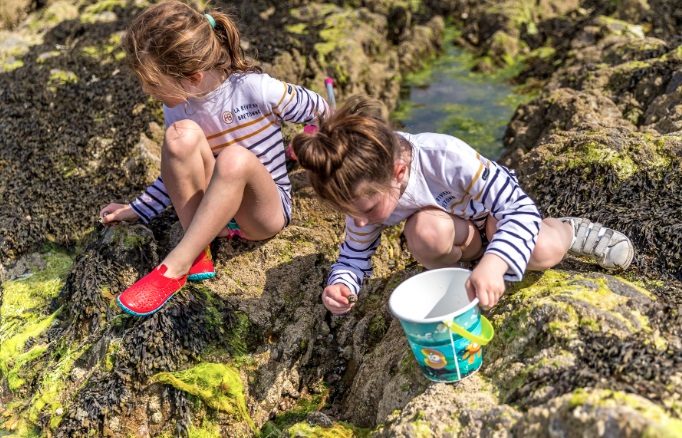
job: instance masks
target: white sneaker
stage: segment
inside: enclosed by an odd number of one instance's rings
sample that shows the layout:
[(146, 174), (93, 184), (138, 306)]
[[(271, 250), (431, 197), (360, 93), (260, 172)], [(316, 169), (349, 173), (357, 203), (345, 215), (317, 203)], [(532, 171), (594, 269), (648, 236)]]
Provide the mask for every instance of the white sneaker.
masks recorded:
[(585, 218), (569, 217), (559, 218), (560, 221), (571, 224), (573, 231), (573, 241), (568, 251), (570, 254), (578, 256), (586, 256), (595, 259), (602, 268), (609, 269), (627, 269), (631, 263), (634, 256), (634, 248), (632, 243), (628, 237), (622, 233), (609, 228), (605, 227), (598, 223), (594, 223)]

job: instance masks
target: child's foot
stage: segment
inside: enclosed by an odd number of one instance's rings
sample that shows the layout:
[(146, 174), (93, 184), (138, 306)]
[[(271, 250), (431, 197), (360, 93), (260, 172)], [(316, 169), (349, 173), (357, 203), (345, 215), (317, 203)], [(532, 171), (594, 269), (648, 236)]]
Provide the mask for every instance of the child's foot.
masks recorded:
[(186, 282), (187, 275), (177, 278), (168, 278), (163, 275), (168, 269), (165, 265), (161, 265), (120, 294), (117, 300), (122, 309), (129, 314), (137, 316), (144, 316), (152, 314), (159, 310)]
[(210, 247), (206, 247), (194, 261), (189, 271), (187, 279), (191, 281), (200, 281), (212, 278), (215, 274), (215, 269), (212, 261), (212, 257)]
[(559, 218), (559, 220), (570, 224), (573, 229), (573, 241), (568, 252), (573, 255), (590, 257), (596, 260), (601, 267), (608, 269), (614, 269), (618, 268), (625, 269), (630, 265), (634, 256), (634, 248), (632, 243), (628, 237), (622, 233), (592, 222), (587, 219), (574, 217)]
[(234, 219), (232, 219), (223, 230), (219, 233), (217, 237), (222, 238), (228, 238), (226, 239), (231, 240), (237, 237), (244, 238), (243, 233)]
[(239, 237), (243, 238), (243, 235), (240, 229), (232, 229), (228, 227), (226, 227), (216, 236), (219, 238), (224, 238), (230, 240), (234, 239), (235, 237)]

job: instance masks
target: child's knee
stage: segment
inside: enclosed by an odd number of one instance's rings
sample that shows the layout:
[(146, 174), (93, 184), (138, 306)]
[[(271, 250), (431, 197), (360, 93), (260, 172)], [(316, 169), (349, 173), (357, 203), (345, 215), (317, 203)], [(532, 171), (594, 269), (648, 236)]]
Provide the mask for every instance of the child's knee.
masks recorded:
[(414, 257), (420, 260), (428, 258), (436, 257), (440, 255), (446, 254), (453, 248), (451, 243), (448, 248), (445, 247), (449, 245), (443, 245), (442, 240), (440, 242), (436, 239), (435, 239), (431, 233), (425, 233), (424, 232), (412, 234), (409, 238), (406, 234), (408, 248)]
[(562, 260), (566, 252), (564, 247), (558, 239), (541, 239), (539, 238), (532, 253), (532, 257), (535, 265), (542, 268), (549, 268), (554, 266)]
[(215, 172), (224, 177), (228, 177), (235, 178), (242, 174), (248, 172), (249, 168), (252, 164), (255, 157), (248, 149), (237, 145), (232, 145), (224, 150), (216, 157)]
[(419, 260), (437, 258), (443, 255), (451, 253), (454, 244), (455, 236), (452, 221), (445, 218), (425, 216), (425, 212), (421, 212), (421, 215), (416, 215), (410, 218), (406, 224), (405, 231), (408, 247), (413, 256)]
[(205, 136), (203, 131), (196, 122), (186, 119), (175, 122), (169, 126), (165, 133), (163, 149), (168, 154), (175, 156), (183, 156), (191, 152), (202, 143), (206, 141)]

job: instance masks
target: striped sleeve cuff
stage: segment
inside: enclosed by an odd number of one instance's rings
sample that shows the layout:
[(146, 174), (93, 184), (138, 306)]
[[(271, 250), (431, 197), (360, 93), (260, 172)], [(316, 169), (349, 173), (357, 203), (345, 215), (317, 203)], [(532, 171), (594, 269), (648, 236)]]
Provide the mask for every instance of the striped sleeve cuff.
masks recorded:
[(328, 281), (328, 285), (339, 284), (343, 284), (347, 286), (350, 290), (354, 294), (358, 295), (360, 291), (362, 286), (362, 282), (363, 278), (359, 276), (355, 273), (349, 270), (335, 269), (333, 268), (332, 272), (330, 273)]

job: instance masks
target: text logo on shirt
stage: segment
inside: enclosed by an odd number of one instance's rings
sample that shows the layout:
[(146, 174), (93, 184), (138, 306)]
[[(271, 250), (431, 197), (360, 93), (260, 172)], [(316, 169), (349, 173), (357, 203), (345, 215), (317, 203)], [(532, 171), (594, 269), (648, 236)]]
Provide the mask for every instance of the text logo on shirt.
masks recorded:
[(444, 191), (439, 194), (435, 197), (436, 202), (443, 208), (447, 208), (447, 206), (451, 204), (456, 198), (452, 193), (448, 191)]
[(238, 121), (245, 120), (245, 119), (260, 115), (262, 114), (261, 111), (256, 103), (248, 103), (232, 109), (236, 116)]
[(234, 117), (231, 111), (226, 111), (222, 113), (222, 118), (225, 123), (228, 124), (232, 123), (234, 121)]

